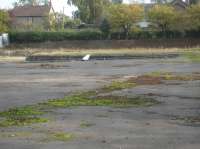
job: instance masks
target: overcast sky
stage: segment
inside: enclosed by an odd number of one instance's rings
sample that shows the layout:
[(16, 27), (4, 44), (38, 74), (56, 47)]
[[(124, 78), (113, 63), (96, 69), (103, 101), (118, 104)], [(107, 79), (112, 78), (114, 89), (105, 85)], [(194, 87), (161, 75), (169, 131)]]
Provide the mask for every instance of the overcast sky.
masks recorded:
[[(63, 11), (63, 6), (65, 9), (65, 14), (69, 16), (71, 16), (72, 11), (76, 10), (76, 8), (71, 6), (67, 5), (67, 0), (52, 0), (53, 7), (55, 10), (55, 11), (59, 12)], [(0, 8), (6, 9), (11, 8), (13, 7), (13, 3), (17, 0), (0, 0)], [(130, 1), (128, 0), (124, 0), (125, 3), (127, 3)], [(147, 2), (151, 0), (143, 0)]]

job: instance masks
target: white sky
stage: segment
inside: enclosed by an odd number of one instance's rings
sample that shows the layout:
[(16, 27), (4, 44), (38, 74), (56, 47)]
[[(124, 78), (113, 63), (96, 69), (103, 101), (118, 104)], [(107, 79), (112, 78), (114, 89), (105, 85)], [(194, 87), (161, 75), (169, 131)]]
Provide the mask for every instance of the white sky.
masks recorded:
[[(55, 9), (56, 12), (60, 12), (63, 11), (63, 6), (65, 9), (65, 14), (69, 16), (71, 16), (72, 11), (76, 10), (76, 8), (72, 6), (67, 5), (67, 0), (52, 0), (52, 4), (54, 9)], [(13, 3), (17, 0), (0, 0), (0, 8), (7, 9), (11, 8), (13, 7)]]
[[(52, 4), (54, 9), (55, 9), (56, 12), (60, 12), (63, 11), (63, 6), (65, 9), (65, 14), (69, 16), (73, 15), (72, 14), (72, 11), (76, 10), (76, 8), (71, 6), (67, 5), (67, 0), (52, 0)], [(7, 9), (12, 8), (13, 6), (12, 4), (17, 0), (0, 0), (0, 8)], [(128, 2), (133, 0), (124, 0), (124, 3), (130, 3)], [(151, 1), (149, 0), (141, 0), (139, 1), (144, 1), (148, 3), (149, 2)]]

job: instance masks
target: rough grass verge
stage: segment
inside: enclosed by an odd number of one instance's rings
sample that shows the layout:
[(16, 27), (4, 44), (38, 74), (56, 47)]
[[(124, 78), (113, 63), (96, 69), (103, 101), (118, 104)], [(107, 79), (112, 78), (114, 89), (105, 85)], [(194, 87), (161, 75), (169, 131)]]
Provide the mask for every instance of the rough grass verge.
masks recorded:
[(183, 56), (190, 60), (192, 62), (200, 62), (200, 53), (198, 52), (187, 52), (183, 54)]

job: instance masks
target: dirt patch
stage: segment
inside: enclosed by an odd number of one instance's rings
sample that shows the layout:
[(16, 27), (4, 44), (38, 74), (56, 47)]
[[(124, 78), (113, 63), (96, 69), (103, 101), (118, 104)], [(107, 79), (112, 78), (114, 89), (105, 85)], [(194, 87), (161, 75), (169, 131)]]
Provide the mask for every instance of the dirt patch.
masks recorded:
[(110, 92), (120, 90), (131, 88), (135, 87), (137, 85), (133, 82), (125, 81), (113, 81), (111, 84), (107, 85), (97, 91), (103, 93)]
[(198, 73), (193, 73), (190, 75), (175, 75), (171, 73), (167, 72), (168, 73), (163, 73), (159, 72), (161, 73), (156, 72), (156, 73), (149, 74), (136, 77), (132, 77), (127, 80), (127, 82), (132, 83), (134, 83), (138, 85), (154, 85), (163, 84), (167, 84), (166, 80), (167, 81), (193, 81), (200, 80), (200, 74)]
[(113, 102), (112, 105), (112, 106), (121, 107), (128, 107), (131, 106), (129, 107), (145, 106), (143, 107), (147, 106), (151, 106), (159, 103), (161, 103), (155, 100), (150, 98), (140, 97), (135, 97), (119, 96), (108, 95), (106, 96), (99, 96), (95, 97), (95, 100), (101, 100), (99, 101), (104, 100), (108, 102), (106, 103)]
[(67, 66), (62, 65), (48, 64), (42, 64), (38, 67), (46, 69), (55, 69), (67, 67)]
[(139, 76), (135, 78), (132, 78), (127, 81), (132, 82), (133, 82), (139, 85), (155, 85), (163, 83), (162, 78), (163, 77), (157, 77), (149, 76), (145, 75), (147, 76)]
[(91, 127), (96, 125), (96, 124), (83, 120), (82, 122), (81, 120), (80, 127), (82, 128), (86, 128)]
[(193, 125), (198, 126), (200, 125), (200, 116), (196, 116), (182, 117), (177, 116), (177, 117), (172, 118), (172, 120), (178, 121), (178, 123), (189, 125)]

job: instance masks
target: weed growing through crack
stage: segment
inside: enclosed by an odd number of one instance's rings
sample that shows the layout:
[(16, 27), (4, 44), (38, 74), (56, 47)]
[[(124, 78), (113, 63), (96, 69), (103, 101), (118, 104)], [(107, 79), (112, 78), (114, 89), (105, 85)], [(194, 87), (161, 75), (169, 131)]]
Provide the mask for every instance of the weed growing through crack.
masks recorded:
[(200, 53), (195, 52), (197, 53), (191, 52), (186, 52), (188, 53), (184, 53), (183, 56), (193, 62), (200, 62)]
[(76, 106), (102, 106), (123, 107), (131, 107), (150, 106), (158, 103), (156, 100), (143, 97), (137, 97), (115, 96), (99, 96), (99, 94), (103, 93), (109, 93), (113, 91), (120, 90), (128, 88), (136, 87), (136, 83), (126, 81), (122, 81), (120, 82), (113, 82), (109, 85), (99, 89), (95, 91), (90, 91), (86, 92), (76, 93), (72, 95), (67, 96), (61, 99), (57, 99), (49, 100), (45, 102), (30, 106), (27, 106), (16, 108), (11, 109), (7, 111), (0, 112), (0, 127), (21, 126), (30, 125), (36, 123), (43, 123), (48, 122), (48, 119), (42, 117), (42, 115), (46, 113), (50, 110), (58, 108), (64, 108)]
[(58, 133), (51, 133), (49, 136), (50, 141), (59, 141), (64, 142), (72, 140), (74, 137), (74, 135), (70, 133), (56, 132)]
[(195, 116), (181, 117), (177, 116), (175, 117), (171, 120), (176, 120), (181, 121), (186, 124), (200, 124), (200, 117), (199, 116)]
[(135, 87), (136, 85), (136, 84), (132, 82), (123, 81), (119, 82), (121, 81), (115, 81), (113, 82), (109, 85), (105, 86), (100, 90), (103, 92), (110, 92), (118, 90), (126, 89)]
[(17, 126), (24, 126), (36, 123), (44, 123), (48, 122), (48, 119), (44, 118), (36, 117), (16, 117), (12, 118), (7, 118), (4, 120), (0, 122), (0, 127), (4, 127)]
[(47, 119), (39, 117), (44, 113), (38, 109), (37, 108), (36, 106), (25, 106), (23, 107), (15, 108), (7, 110), (8, 111), (0, 112), (0, 116), (4, 119), (0, 121), (0, 127), (17, 126), (22, 126), (31, 124), (36, 123), (44, 123), (48, 121)]
[(135, 107), (146, 106), (150, 106), (158, 103), (156, 100), (148, 98), (142, 97), (135, 97), (117, 96), (95, 96), (87, 97), (89, 96), (84, 96), (84, 94), (80, 94), (78, 95), (68, 96), (62, 99), (59, 99), (51, 100), (43, 104), (49, 107), (56, 108), (64, 108), (74, 106), (103, 106), (122, 107)]
[(89, 121), (81, 121), (80, 126), (82, 128), (86, 128), (91, 127), (96, 125), (96, 124), (88, 122)]
[(200, 80), (200, 76), (199, 74), (185, 75), (177, 75), (170, 72), (155, 71), (155, 72), (148, 73), (148, 74), (132, 78), (126, 81), (134, 83), (138, 85), (152, 85), (161, 84), (165, 82), (163, 81), (191, 81)]

